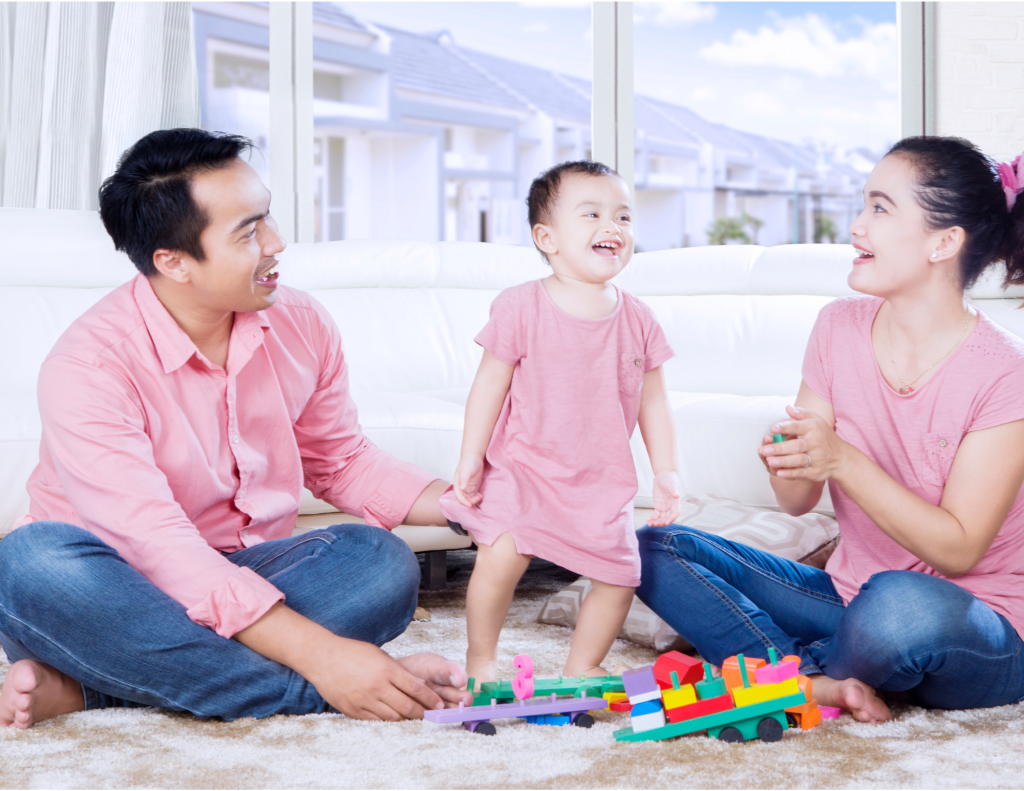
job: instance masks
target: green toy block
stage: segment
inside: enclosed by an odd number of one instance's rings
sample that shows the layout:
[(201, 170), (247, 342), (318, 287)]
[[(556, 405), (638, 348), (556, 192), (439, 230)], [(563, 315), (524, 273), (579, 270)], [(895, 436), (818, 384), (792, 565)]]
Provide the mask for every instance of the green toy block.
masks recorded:
[(773, 443), (777, 443), (785, 441), (785, 436), (781, 434), (773, 434)]
[[(624, 692), (621, 676), (544, 679), (535, 680), (533, 697), (547, 697), (551, 695), (581, 697), (585, 688), (588, 697), (600, 697), (609, 692)], [(493, 699), (500, 703), (510, 702), (516, 699), (511, 683), (508, 679), (481, 683), (480, 690), (474, 696), (473, 705), (487, 705)]]
[(750, 685), (745, 662), (745, 657), (742, 653), (737, 655), (737, 659), (740, 673), (742, 678), (743, 688), (749, 688)]
[(705, 676), (704, 680), (696, 683), (695, 687), (698, 695), (701, 700), (707, 700), (725, 695), (728, 692), (724, 678), (713, 678), (710, 663), (704, 663), (704, 670)]
[[(716, 736), (726, 727), (737, 727), (747, 740), (749, 731), (749, 724), (753, 722), (753, 733), (756, 737), (756, 724), (767, 717), (781, 722), (785, 731), (787, 727), (784, 709), (801, 705), (806, 702), (806, 697), (801, 693), (773, 700), (716, 713), (637, 733), (630, 727), (615, 731), (613, 735), (616, 741), (634, 741), (661, 740), (685, 735), (707, 729), (710, 736), (713, 729)], [(744, 728), (748, 728), (745, 734)]]
[(778, 660), (777, 653), (774, 648), (769, 647), (768, 651), (769, 657), (769, 661), (772, 666), (778, 666)]

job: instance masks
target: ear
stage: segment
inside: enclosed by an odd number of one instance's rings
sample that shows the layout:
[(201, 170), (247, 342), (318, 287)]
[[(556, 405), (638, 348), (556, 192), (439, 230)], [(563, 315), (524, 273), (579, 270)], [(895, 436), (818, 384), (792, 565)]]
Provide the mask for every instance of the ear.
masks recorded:
[(175, 251), (161, 248), (153, 252), (153, 263), (158, 273), (177, 283), (184, 284), (190, 281), (188, 264), (191, 259)]
[(955, 226), (942, 232), (934, 249), (934, 257), (929, 256), (930, 263), (937, 263), (955, 259), (959, 254), (963, 247), (965, 239), (965, 232), (961, 227)]
[(554, 241), (552, 232), (550, 228), (544, 224), (538, 223), (532, 227), (532, 235), (534, 243), (539, 250), (548, 255), (557, 253), (557, 246)]

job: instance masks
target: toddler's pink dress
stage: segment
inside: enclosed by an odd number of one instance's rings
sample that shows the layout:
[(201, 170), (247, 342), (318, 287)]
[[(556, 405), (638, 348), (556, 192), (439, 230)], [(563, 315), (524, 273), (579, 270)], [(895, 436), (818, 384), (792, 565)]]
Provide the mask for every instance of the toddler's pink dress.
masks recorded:
[(487, 450), (481, 485), (482, 502), (476, 508), (464, 508), (449, 491), (440, 499), (445, 517), (464, 526), (477, 544), (490, 546), (503, 532), (512, 533), (518, 552), (543, 558), (582, 575), (610, 584), (636, 587), (640, 579), (640, 564), (633, 520), (633, 501), (638, 485), (629, 443), (638, 419), (644, 372), (658, 367), (675, 355), (649, 307), (618, 287), (618, 303), (612, 315), (595, 321), (572, 317), (556, 306), (539, 279), (505, 290), (493, 302), (489, 321), (475, 341), (515, 370)]

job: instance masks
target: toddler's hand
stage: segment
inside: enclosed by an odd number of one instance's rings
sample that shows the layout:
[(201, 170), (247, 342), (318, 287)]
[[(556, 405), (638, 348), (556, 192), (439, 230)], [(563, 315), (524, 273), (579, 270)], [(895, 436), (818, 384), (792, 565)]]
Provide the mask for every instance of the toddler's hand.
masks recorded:
[(458, 502), (466, 507), (475, 507), (483, 500), (482, 496), (478, 490), (483, 470), (483, 458), (479, 456), (462, 456), (454, 475), (452, 483), (454, 493)]
[(656, 474), (653, 488), (654, 512), (648, 521), (649, 525), (653, 527), (666, 526), (673, 523), (678, 518), (679, 512), (680, 493), (678, 475), (674, 470)]

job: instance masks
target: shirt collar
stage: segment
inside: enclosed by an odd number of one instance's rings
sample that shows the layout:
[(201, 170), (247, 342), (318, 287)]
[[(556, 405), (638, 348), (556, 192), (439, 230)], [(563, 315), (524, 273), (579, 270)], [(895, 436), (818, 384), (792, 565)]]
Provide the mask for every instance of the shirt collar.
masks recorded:
[[(158, 357), (165, 373), (169, 374), (184, 365), (199, 350), (170, 314), (156, 295), (148, 278), (140, 273), (134, 278), (133, 295), (153, 342)], [(261, 343), (263, 333), (254, 332), (257, 326), (265, 331), (271, 326), (264, 310), (253, 313), (236, 313), (231, 340), (242, 339), (250, 351)]]

